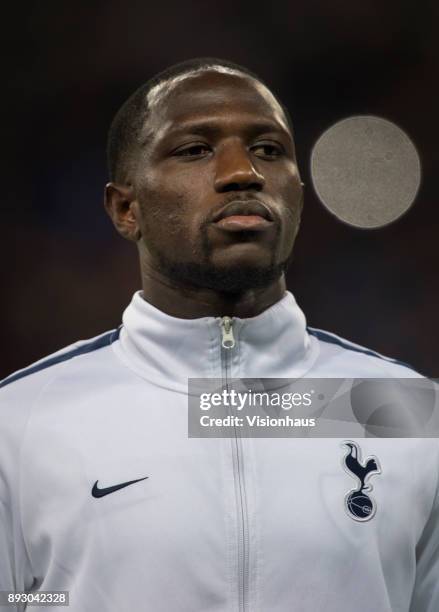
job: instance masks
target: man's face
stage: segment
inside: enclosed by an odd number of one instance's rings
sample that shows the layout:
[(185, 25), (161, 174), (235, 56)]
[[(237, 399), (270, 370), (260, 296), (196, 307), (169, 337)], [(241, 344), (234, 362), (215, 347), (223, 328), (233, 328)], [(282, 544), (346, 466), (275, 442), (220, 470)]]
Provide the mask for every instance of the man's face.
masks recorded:
[(299, 225), (302, 202), (302, 190), (295, 157), (293, 140), (283, 111), (270, 92), (252, 78), (209, 71), (187, 77), (151, 98), (151, 108), (143, 134), (146, 140), (140, 154), (133, 181), (140, 213), (141, 255), (149, 265), (159, 270), (176, 282), (232, 292), (266, 285), (280, 276), (290, 255)]

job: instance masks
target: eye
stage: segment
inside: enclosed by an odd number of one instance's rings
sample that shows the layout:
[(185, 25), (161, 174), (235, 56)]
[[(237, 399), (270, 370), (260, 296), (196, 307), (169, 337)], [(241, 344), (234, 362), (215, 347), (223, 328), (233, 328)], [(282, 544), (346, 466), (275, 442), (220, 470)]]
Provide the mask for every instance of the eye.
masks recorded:
[(251, 148), (252, 152), (256, 155), (261, 158), (270, 160), (275, 159), (283, 155), (284, 151), (283, 147), (279, 144), (271, 142), (267, 142), (265, 143), (259, 143)]
[(208, 145), (201, 143), (191, 143), (190, 145), (186, 145), (180, 148), (173, 152), (174, 157), (175, 156), (193, 158), (203, 157), (211, 151), (210, 147)]

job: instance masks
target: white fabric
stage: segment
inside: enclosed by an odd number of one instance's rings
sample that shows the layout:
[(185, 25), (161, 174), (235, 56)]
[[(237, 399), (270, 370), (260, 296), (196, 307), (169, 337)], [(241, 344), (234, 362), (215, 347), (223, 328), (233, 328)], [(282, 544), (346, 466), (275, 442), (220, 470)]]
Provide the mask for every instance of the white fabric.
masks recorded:
[[(154, 612), (318, 612), (439, 612), (439, 447), (436, 439), (358, 439), (364, 456), (378, 456), (383, 472), (372, 480), (377, 514), (365, 524), (351, 519), (344, 509), (344, 498), (355, 482), (342, 467), (343, 450), (338, 439), (196, 439), (187, 437), (187, 377), (222, 377), (219, 319), (210, 317), (188, 320), (167, 316), (146, 302), (138, 292), (125, 312), (119, 340), (103, 335), (104, 346), (78, 355), (73, 351), (91, 346), (81, 342), (56, 354), (62, 361), (41, 360), (37, 371), (25, 369), (17, 380), (11, 377), (0, 390), (0, 590), (69, 590), (71, 612), (119, 612), (143, 610)], [(236, 347), (231, 351), (231, 377), (409, 377), (418, 375), (402, 365), (357, 350), (356, 345), (340, 346), (335, 335), (323, 341), (307, 333), (305, 319), (291, 294), (255, 318), (233, 320)], [(96, 480), (101, 488), (144, 477), (148, 478), (98, 499), (90, 494)], [(41, 606), (40, 610), (67, 609)]]

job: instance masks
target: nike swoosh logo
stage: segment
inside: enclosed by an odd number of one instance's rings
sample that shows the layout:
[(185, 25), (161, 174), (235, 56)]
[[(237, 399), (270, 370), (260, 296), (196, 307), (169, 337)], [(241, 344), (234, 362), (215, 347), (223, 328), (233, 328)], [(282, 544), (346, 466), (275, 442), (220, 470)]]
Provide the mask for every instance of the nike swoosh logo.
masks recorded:
[(142, 478), (122, 483), (108, 487), (104, 488), (98, 488), (98, 481), (95, 482), (92, 489), (92, 496), (96, 498), (100, 498), (126, 487), (132, 484), (139, 482), (148, 478), (149, 477)]

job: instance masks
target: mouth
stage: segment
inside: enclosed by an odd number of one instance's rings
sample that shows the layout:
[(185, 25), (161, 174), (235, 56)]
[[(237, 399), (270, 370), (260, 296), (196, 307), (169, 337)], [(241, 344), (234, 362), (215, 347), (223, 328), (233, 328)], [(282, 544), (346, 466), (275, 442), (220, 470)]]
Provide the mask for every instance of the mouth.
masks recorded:
[(269, 208), (257, 200), (240, 200), (231, 202), (221, 209), (213, 218), (212, 223), (217, 227), (223, 230), (232, 232), (255, 231), (263, 231), (268, 229), (273, 226), (274, 220), (273, 215)]

